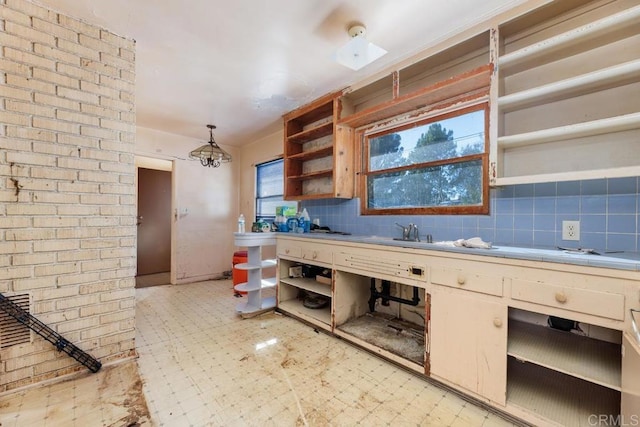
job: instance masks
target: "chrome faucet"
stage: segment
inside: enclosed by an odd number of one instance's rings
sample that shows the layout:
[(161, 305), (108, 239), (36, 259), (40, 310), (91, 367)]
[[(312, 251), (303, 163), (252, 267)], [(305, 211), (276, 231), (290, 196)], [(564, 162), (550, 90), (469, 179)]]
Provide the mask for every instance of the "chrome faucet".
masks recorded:
[(395, 224), (401, 228), (402, 228), (402, 239), (400, 240), (407, 241), (415, 241), (419, 242), (420, 241), (419, 237), (419, 233), (418, 226), (412, 223), (411, 223), (406, 227), (398, 223)]

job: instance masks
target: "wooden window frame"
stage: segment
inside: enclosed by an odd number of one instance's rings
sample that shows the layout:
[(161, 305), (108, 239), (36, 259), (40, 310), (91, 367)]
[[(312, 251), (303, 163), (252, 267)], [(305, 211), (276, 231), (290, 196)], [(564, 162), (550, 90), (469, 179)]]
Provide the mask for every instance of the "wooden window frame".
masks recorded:
[[(357, 132), (356, 141), (360, 141), (361, 148), (360, 152), (359, 191), (361, 206), (361, 215), (440, 215), (444, 214), (463, 215), (477, 214), (482, 215), (488, 215), (490, 211), (489, 198), (489, 125), (490, 108), (488, 100), (482, 99), (474, 103), (444, 112), (432, 112), (426, 117), (422, 116), (395, 126), (389, 126), (382, 130), (364, 129)], [(403, 208), (368, 208), (368, 200), (367, 183), (369, 177), (397, 171), (413, 170), (458, 163), (469, 162), (467, 161), (480, 160), (482, 169), (482, 205), (435, 206)], [(443, 160), (428, 162), (381, 170), (369, 171), (369, 139), (386, 134), (432, 123), (479, 110), (484, 110), (484, 149), (483, 153)]]

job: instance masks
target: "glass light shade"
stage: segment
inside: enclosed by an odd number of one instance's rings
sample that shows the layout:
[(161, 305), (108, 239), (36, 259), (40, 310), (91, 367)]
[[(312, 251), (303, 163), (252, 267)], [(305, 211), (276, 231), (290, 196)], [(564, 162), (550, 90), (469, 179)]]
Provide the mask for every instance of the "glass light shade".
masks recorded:
[(362, 35), (359, 35), (354, 37), (345, 45), (336, 51), (334, 55), (335, 61), (353, 70), (358, 70), (378, 59), (387, 53), (387, 51), (371, 43)]
[(225, 152), (221, 149), (214, 143), (216, 145), (204, 145), (190, 152), (189, 157), (192, 159), (199, 160), (203, 166), (214, 167), (218, 167), (222, 163), (231, 162), (232, 158), (229, 154)]
[(223, 163), (231, 162), (232, 158), (231, 155), (226, 152), (218, 146), (213, 137), (212, 131), (217, 127), (214, 125), (207, 125), (210, 131), (210, 141), (206, 144), (194, 150), (189, 153), (189, 158), (200, 161), (201, 165), (207, 167), (219, 167)]

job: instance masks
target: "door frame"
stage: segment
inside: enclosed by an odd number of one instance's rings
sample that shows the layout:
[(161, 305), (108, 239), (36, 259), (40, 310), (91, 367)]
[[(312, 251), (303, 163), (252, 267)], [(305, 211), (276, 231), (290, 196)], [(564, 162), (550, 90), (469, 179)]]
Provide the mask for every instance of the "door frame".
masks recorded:
[[(174, 161), (135, 155), (134, 159), (135, 169), (135, 185), (136, 191), (135, 195), (136, 211), (136, 216), (137, 218), (138, 206), (138, 176), (139, 168), (143, 168), (171, 172), (171, 213), (176, 212), (175, 206), (176, 206), (175, 184)], [(175, 254), (175, 221), (171, 221), (170, 232), (171, 237), (170, 242), (170, 283), (175, 285), (176, 281)], [(137, 254), (136, 256), (136, 276), (137, 274)], [(136, 248), (137, 246), (137, 232), (136, 234)]]

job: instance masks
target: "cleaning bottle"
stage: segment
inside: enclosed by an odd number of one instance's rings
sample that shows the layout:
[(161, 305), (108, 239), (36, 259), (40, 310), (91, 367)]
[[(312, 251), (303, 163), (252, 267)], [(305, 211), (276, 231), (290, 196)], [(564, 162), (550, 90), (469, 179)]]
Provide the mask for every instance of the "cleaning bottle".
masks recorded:
[(245, 219), (243, 214), (240, 214), (239, 218), (238, 219), (238, 233), (245, 233)]
[(301, 218), (303, 219), (303, 224), (305, 234), (310, 232), (310, 226), (311, 222), (309, 214), (306, 208), (304, 208), (302, 212)]

